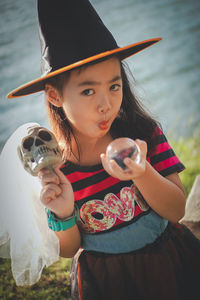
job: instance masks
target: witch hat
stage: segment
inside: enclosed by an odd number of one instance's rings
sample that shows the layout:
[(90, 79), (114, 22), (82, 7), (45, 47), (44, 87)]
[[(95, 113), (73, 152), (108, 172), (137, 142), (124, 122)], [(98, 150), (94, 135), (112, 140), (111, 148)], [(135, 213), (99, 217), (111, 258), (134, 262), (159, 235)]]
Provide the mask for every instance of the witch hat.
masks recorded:
[(42, 76), (30, 82), (23, 85), (8, 94), (8, 98), (13, 98), (23, 96), (44, 90), (46, 80), (59, 74), (78, 67), (93, 61), (97, 61), (103, 58), (116, 54), (122, 60), (148, 47), (161, 40), (161, 38), (156, 38), (150, 39), (123, 47), (119, 47), (111, 33), (106, 27), (91, 4), (88, 0), (38, 0), (38, 10), (39, 32), (41, 45), (42, 59)]

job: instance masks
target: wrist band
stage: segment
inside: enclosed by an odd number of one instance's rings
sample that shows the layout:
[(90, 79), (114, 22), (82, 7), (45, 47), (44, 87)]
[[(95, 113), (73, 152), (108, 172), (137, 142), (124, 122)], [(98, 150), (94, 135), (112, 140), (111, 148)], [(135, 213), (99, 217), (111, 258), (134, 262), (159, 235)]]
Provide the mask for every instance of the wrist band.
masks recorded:
[(74, 210), (71, 216), (63, 219), (58, 218), (54, 213), (47, 208), (45, 208), (46, 214), (47, 214), (48, 226), (51, 230), (56, 231), (64, 231), (74, 226), (79, 219), (79, 210), (77, 206), (75, 204), (74, 206)]

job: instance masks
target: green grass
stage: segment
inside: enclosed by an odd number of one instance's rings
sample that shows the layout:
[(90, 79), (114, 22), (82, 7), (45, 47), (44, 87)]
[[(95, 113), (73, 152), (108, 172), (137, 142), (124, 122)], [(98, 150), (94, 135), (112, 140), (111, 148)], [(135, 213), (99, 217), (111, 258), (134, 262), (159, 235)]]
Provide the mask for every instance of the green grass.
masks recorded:
[(44, 269), (41, 278), (38, 283), (32, 286), (16, 286), (15, 282), (12, 275), (10, 263), (9, 259), (0, 259), (0, 299), (3, 300), (37, 300), (70, 300), (70, 281), (69, 279), (70, 259), (66, 259), (62, 258), (60, 260), (49, 267)]
[[(70, 300), (70, 282), (69, 277), (70, 259), (61, 259), (48, 268), (44, 268), (41, 278), (38, 283), (32, 286), (28, 287), (17, 287), (13, 278), (10, 265), (10, 259), (0, 259), (0, 299), (3, 300), (37, 300)], [(169, 139), (170, 143), (175, 151), (175, 152), (179, 158), (186, 167), (185, 171), (180, 173), (180, 176), (186, 191), (187, 195), (188, 195), (196, 176), (200, 173), (200, 134), (196, 134), (196, 135), (186, 140), (181, 138), (176, 141)]]
[(196, 136), (189, 138), (186, 140), (181, 137), (176, 141), (170, 140), (170, 143), (178, 157), (185, 166), (187, 169), (180, 173), (180, 177), (185, 189), (187, 197), (191, 189), (195, 179), (197, 175), (200, 175), (200, 131), (198, 136), (196, 133)]

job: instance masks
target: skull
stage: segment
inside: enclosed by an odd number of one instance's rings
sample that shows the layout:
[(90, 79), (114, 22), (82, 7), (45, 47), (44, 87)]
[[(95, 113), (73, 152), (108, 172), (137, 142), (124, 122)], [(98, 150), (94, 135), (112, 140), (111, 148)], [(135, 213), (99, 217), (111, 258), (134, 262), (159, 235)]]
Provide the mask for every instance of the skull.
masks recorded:
[(21, 161), (26, 171), (28, 171), (32, 176), (37, 176), (38, 172), (43, 168), (49, 168), (51, 169), (54, 164), (62, 164), (62, 155), (55, 137), (52, 132), (43, 127), (37, 126), (32, 126), (27, 129), (27, 135), (23, 138), (21, 143), (18, 147), (18, 153)]

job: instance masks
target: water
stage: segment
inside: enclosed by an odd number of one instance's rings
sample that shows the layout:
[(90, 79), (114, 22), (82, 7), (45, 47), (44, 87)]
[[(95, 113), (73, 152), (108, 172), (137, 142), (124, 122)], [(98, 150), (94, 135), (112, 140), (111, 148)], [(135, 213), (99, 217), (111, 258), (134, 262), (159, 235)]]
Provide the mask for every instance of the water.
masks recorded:
[[(115, 37), (119, 45), (123, 46), (146, 39), (154, 37), (163, 37), (162, 41), (127, 60), (136, 81), (135, 88), (137, 93), (156, 118), (161, 122), (166, 133), (176, 138), (180, 136), (187, 137), (193, 135), (200, 126), (200, 60), (199, 56), (200, 48), (200, 0), (194, 0), (114, 0), (91, 0), (93, 4), (104, 21)], [(0, 149), (12, 132), (22, 124), (33, 121), (49, 127), (46, 115), (43, 92), (29, 96), (9, 100), (5, 98), (8, 92), (22, 84), (40, 76), (40, 47), (38, 35), (36, 7), (36, 1), (32, 0), (0, 0), (0, 116)]]

